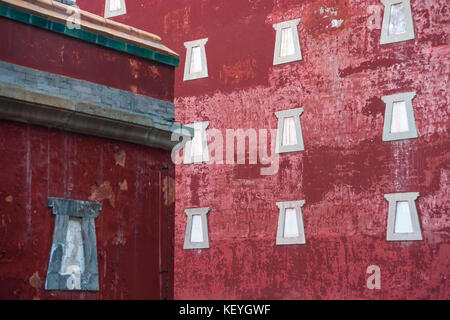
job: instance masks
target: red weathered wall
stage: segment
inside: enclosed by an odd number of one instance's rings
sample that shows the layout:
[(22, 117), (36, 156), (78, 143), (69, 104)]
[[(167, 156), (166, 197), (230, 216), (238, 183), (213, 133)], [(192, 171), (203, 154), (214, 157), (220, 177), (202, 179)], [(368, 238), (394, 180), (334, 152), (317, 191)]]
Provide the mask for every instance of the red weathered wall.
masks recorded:
[[(167, 189), (167, 170), (159, 171), (167, 166), (171, 152), (122, 142), (6, 121), (0, 121), (0, 299), (160, 299), (173, 296), (173, 271), (172, 236), (169, 237), (169, 267), (167, 263), (167, 202), (172, 220), (174, 211), (173, 198), (174, 188), (173, 177)], [(0, 18), (1, 39), (0, 46), (0, 60), (78, 79), (84, 80), (173, 102), (174, 92), (174, 67), (115, 51), (2, 18)], [(101, 201), (104, 207), (96, 221), (100, 292), (77, 292), (45, 291), (44, 286), (48, 265), (55, 218), (47, 204), (47, 197), (62, 197), (76, 200)], [(174, 177), (174, 166), (169, 162), (170, 176)], [(167, 293), (166, 280), (169, 276), (170, 285)], [(173, 234), (173, 220), (169, 232)]]
[[(449, 165), (448, 141), (449, 7), (445, 0), (421, 1), (411, 0), (416, 38), (410, 41), (380, 46), (380, 28), (367, 28), (367, 21), (374, 12), (368, 12), (368, 5), (382, 6), (379, 0), (332, 0), (328, 1), (260, 0), (133, 1), (127, 0), (127, 14), (113, 19), (160, 35), (166, 45), (182, 55), (175, 77), (176, 117), (184, 123), (209, 119), (211, 128), (277, 128), (275, 111), (303, 106), (302, 122), (305, 152), (280, 155), (280, 170), (275, 176), (259, 176), (259, 165), (182, 165), (177, 168), (176, 182), (175, 261), (174, 297), (178, 299), (358, 299), (362, 298), (381, 299), (450, 298), (447, 278), (450, 270), (448, 221)], [(424, 240), (409, 242), (386, 242), (386, 230), (388, 203), (382, 196), (388, 192), (421, 192), (416, 202)], [(381, 142), (384, 108), (381, 96), (413, 90), (418, 93), (413, 103), (419, 139), (394, 142)], [(275, 246), (278, 211), (275, 201), (306, 199), (303, 211), (307, 245)], [(272, 65), (275, 34), (271, 24), (300, 17), (299, 33), (303, 61), (277, 66)], [(184, 208), (210, 206), (209, 220), (210, 250), (182, 250), (186, 219)], [(184, 42), (209, 37), (206, 49), (208, 60), (209, 78), (183, 83)], [(377, 264), (381, 269), (381, 290), (368, 290), (366, 268)], [(80, 8), (102, 15), (104, 1), (78, 0)], [(321, 8), (336, 8), (342, 23), (338, 28), (331, 27), (331, 18), (319, 13)]]
[[(113, 19), (158, 33), (169, 47), (182, 54), (175, 81), (176, 117), (184, 123), (210, 120), (210, 128), (222, 129), (231, 128), (276, 128), (277, 122), (274, 111), (302, 107), (305, 111), (301, 118), (305, 148), (303, 152), (280, 155), (280, 171), (274, 176), (259, 176), (259, 165), (179, 165), (176, 178), (175, 298), (202, 299), (357, 299), (364, 298), (379, 299), (450, 298), (448, 283), (449, 269), (448, 196), (449, 190), (448, 115), (449, 59), (449, 8), (447, 0), (411, 1), (416, 37), (411, 41), (380, 46), (380, 25), (369, 29), (367, 22), (373, 13), (368, 5), (383, 9), (380, 1), (344, 0), (323, 1), (265, 0), (219, 0), (161, 1), (127, 1), (128, 14)], [(424, 241), (386, 242), (388, 203), (382, 196), (388, 192), (420, 192), (417, 205)], [(413, 103), (419, 138), (405, 141), (382, 142), (384, 107), (381, 96), (414, 90), (418, 93)], [(307, 245), (275, 246), (278, 211), (275, 201), (306, 199), (303, 211)], [(275, 33), (271, 24), (300, 17), (299, 34), (304, 61), (272, 66)], [(210, 206), (209, 220), (210, 250), (183, 250), (186, 217), (184, 208)], [(206, 47), (209, 78), (183, 82), (184, 42), (209, 37)], [(366, 268), (377, 264), (381, 269), (381, 290), (368, 290)], [(337, 29), (331, 26), (331, 17), (319, 9), (333, 8), (343, 23)], [(92, 6), (92, 11), (102, 15), (102, 2)], [(89, 8), (88, 1), (79, 0), (80, 8)]]
[[(0, 152), (1, 156), (0, 185), (0, 299), (160, 299), (166, 296), (166, 274), (159, 273), (167, 268), (166, 249), (166, 218), (167, 180), (167, 171), (162, 171), (160, 180), (160, 168), (167, 167), (168, 152), (142, 146), (7, 121), (0, 121)], [(49, 197), (102, 202), (103, 206), (99, 216), (95, 221), (97, 242), (100, 291), (95, 292), (44, 291), (44, 287), (53, 235), (55, 217), (46, 202)]]

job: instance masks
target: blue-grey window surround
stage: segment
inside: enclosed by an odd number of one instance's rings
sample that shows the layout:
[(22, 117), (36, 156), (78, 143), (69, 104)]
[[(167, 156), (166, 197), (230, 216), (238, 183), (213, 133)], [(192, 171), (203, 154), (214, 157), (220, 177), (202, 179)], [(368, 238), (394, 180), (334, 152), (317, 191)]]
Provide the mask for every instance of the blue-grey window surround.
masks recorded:
[[(102, 208), (102, 203), (82, 201), (68, 199), (48, 198), (48, 204), (56, 218), (49, 264), (45, 285), (45, 290), (74, 290), (99, 291), (99, 280), (97, 254), (96, 236), (94, 220), (97, 218)], [(69, 288), (68, 284), (72, 275), (61, 272), (61, 268), (65, 246), (68, 229), (69, 219), (71, 217), (81, 218), (81, 229), (83, 241), (85, 268), (80, 277), (80, 289)]]

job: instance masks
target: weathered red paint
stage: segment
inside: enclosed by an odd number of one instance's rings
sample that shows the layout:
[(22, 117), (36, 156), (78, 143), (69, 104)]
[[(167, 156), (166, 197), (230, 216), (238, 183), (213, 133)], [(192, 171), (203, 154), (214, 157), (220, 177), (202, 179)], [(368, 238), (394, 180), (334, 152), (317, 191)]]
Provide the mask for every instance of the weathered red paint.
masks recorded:
[[(0, 128), (0, 299), (161, 299), (173, 297), (173, 220), (167, 220), (167, 214), (173, 219), (173, 183), (167, 186), (167, 175), (174, 176), (174, 166), (169, 162), (170, 152), (138, 145), (2, 120)], [(74, 78), (92, 82), (173, 102), (174, 94), (174, 68), (169, 66), (91, 44), (2, 18), (0, 18), (2, 37), (0, 44), (0, 60)], [(44, 286), (48, 265), (55, 219), (46, 202), (50, 196), (78, 200), (103, 202), (103, 208), (96, 222), (100, 290), (96, 292), (45, 291)], [(166, 289), (166, 279), (169, 285)]]
[[(160, 275), (160, 271), (167, 269), (166, 246), (167, 219), (165, 200), (167, 189), (164, 185), (168, 172), (159, 170), (167, 166), (167, 151), (126, 143), (13, 122), (0, 121), (0, 151), (2, 155), (0, 177), (0, 299), (160, 299), (166, 296), (166, 274)], [(103, 207), (96, 221), (96, 227), (100, 291), (94, 292), (45, 291), (44, 286), (48, 265), (55, 218), (47, 204), (48, 196), (81, 200), (102, 201)], [(117, 162), (117, 149), (125, 156), (123, 162)], [(128, 181), (126, 189), (122, 187), (123, 181)]]
[[(449, 7), (446, 1), (412, 1), (416, 38), (412, 41), (380, 46), (380, 25), (370, 29), (367, 24), (375, 8), (383, 12), (381, 2), (356, 0), (312, 1), (277, 0), (233, 1), (228, 0), (127, 2), (128, 14), (116, 20), (157, 32), (169, 46), (183, 55), (175, 77), (176, 117), (184, 123), (208, 120), (211, 128), (220, 129), (224, 135), (227, 128), (277, 128), (277, 119), (272, 112), (301, 106), (305, 111), (301, 118), (305, 145), (305, 152), (280, 155), (280, 171), (276, 175), (264, 177), (259, 174), (260, 165), (181, 165), (177, 167), (176, 195), (175, 260), (175, 299), (202, 299), (391, 299), (450, 298), (448, 288), (449, 262), (448, 203), (449, 180), (448, 125), (448, 59)], [(417, 204), (424, 240), (416, 242), (386, 242), (387, 204), (384, 193), (420, 191)], [(381, 96), (414, 90), (418, 93), (413, 103), (420, 138), (406, 141), (381, 142), (385, 107)], [(275, 246), (278, 211), (275, 201), (306, 199), (303, 211), (307, 245)], [(275, 34), (271, 24), (300, 17), (299, 32), (303, 61), (277, 66), (272, 65)], [(184, 208), (211, 206), (209, 217), (210, 250), (183, 250), (186, 217)], [(184, 42), (205, 37), (209, 38), (206, 48), (209, 78), (183, 82)], [(366, 268), (377, 264), (381, 269), (381, 290), (368, 290)], [(331, 18), (343, 20), (339, 27), (332, 27)], [(336, 11), (335, 17), (322, 12), (321, 8)], [(80, 7), (89, 7), (88, 1), (80, 1)], [(91, 7), (100, 13), (103, 8)]]
[[(242, 0), (154, 1), (127, 1), (127, 14), (112, 19), (159, 34), (167, 46), (182, 54), (175, 78), (176, 118), (185, 123), (209, 119), (211, 128), (221, 129), (224, 134), (226, 128), (277, 128), (274, 111), (298, 107), (306, 109), (301, 118), (305, 145), (305, 152), (281, 155), (279, 174), (264, 177), (259, 175), (259, 165), (180, 165), (176, 173), (175, 264), (174, 298), (182, 299), (448, 299), (449, 254), (448, 211), (449, 202), (448, 101), (449, 6), (445, 0), (412, 1), (416, 38), (408, 42), (379, 46), (380, 26), (370, 29), (366, 23), (373, 13), (367, 6), (382, 6), (379, 0), (296, 1), (292, 0)], [(385, 241), (388, 205), (383, 193), (420, 191), (417, 205), (424, 240), (416, 242), (389, 242)], [(417, 92), (413, 103), (419, 139), (394, 142), (381, 142), (384, 111), (381, 96), (413, 90)], [(306, 199), (303, 214), (307, 245), (275, 246), (276, 227), (278, 216), (276, 201)], [(271, 24), (300, 17), (299, 32), (303, 61), (277, 66), (272, 65), (275, 34)], [(183, 250), (186, 217), (184, 208), (210, 206), (209, 220), (210, 250)], [(183, 82), (184, 42), (205, 37), (209, 38), (206, 48), (209, 78)], [(370, 290), (366, 287), (367, 269), (371, 264), (381, 267), (381, 290)], [(1, 196), (4, 206), (19, 202), (16, 216), (26, 211), (26, 193), (12, 192)], [(31, 284), (24, 283), (22, 274), (12, 277), (10, 288), (22, 282), (22, 293), (38, 283), (35, 266), (27, 271)], [(330, 18), (320, 14), (320, 6), (336, 9), (343, 22), (339, 28), (330, 28)], [(129, 189), (134, 188), (132, 177), (112, 177), (104, 173), (97, 187), (108, 181), (117, 190), (125, 178)], [(78, 0), (79, 7), (103, 16), (103, 1)], [(88, 198), (93, 181), (81, 173), (70, 179), (80, 180), (84, 196)], [(12, 228), (23, 234), (28, 224), (11, 219)], [(30, 242), (21, 239), (11, 252), (15, 254)], [(23, 147), (13, 151), (17, 159), (27, 159)], [(111, 166), (124, 169), (114, 164), (113, 144), (108, 144)], [(108, 261), (127, 263), (127, 259), (109, 255)], [(139, 259), (141, 252), (134, 247), (129, 259)], [(39, 276), (42, 280), (47, 256), (40, 263)], [(115, 288), (113, 274), (105, 272), (111, 288)], [(52, 157), (61, 172), (65, 161)], [(51, 190), (64, 190), (54, 181)], [(116, 209), (125, 205), (116, 196)], [(109, 202), (104, 200), (105, 211), (111, 209)], [(45, 163), (45, 159), (36, 159), (34, 164)], [(98, 219), (106, 219), (104, 210)], [(48, 235), (46, 251), (51, 243)], [(21, 173), (22, 180), (29, 176)], [(105, 81), (101, 74), (98, 81)]]

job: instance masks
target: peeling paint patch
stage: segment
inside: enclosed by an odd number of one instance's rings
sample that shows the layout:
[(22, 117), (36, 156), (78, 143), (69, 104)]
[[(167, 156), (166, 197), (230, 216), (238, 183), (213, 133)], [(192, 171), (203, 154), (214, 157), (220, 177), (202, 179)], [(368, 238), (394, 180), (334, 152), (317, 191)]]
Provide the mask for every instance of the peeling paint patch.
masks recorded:
[(160, 73), (158, 68), (155, 66), (150, 66), (149, 71), (150, 69), (150, 73), (153, 79), (159, 78), (161, 77), (161, 73)]
[(425, 53), (438, 56), (443, 55), (450, 55), (450, 45), (440, 45), (442, 46), (438, 46), (424, 49), (424, 53)]
[(13, 197), (10, 195), (6, 197), (5, 200), (5, 201), (9, 203), (13, 202)]
[(91, 194), (88, 199), (91, 201), (96, 202), (100, 202), (106, 199), (107, 199), (112, 207), (115, 207), (115, 195), (113, 191), (109, 181), (105, 181), (104, 183), (100, 185), (96, 184), (91, 186)]
[(36, 272), (29, 278), (29, 282), (32, 287), (37, 289), (41, 288), (43, 284), (43, 280), (40, 279), (39, 274), (40, 273)]
[(134, 93), (138, 93), (138, 89), (136, 85), (131, 85), (130, 87), (130, 91)]
[(118, 149), (120, 148), (116, 146), (115, 148), (114, 146), (114, 156), (116, 164), (117, 165), (121, 165), (119, 166), (125, 167), (126, 156), (126, 152), (122, 149)]
[(336, 28), (340, 27), (344, 20), (342, 19), (333, 19), (331, 22), (331, 27)]
[(274, 10), (273, 12), (268, 14), (265, 21), (266, 24), (271, 25), (285, 21), (287, 21), (299, 18), (301, 16), (300, 14), (304, 9), (303, 5), (299, 3), (299, 5), (293, 7), (286, 10), (287, 9), (277, 6), (279, 5), (274, 5)]
[(139, 77), (139, 65), (137, 61), (132, 59), (128, 59), (131, 71), (131, 73), (134, 79), (138, 79)]
[(123, 182), (119, 182), (119, 187), (121, 191), (127, 191), (128, 189), (127, 181), (128, 180), (124, 179)]
[(64, 47), (65, 49), (64, 43), (61, 48), (60, 53), (61, 62), (64, 63)]
[(191, 7), (185, 7), (171, 12), (164, 16), (164, 33), (170, 35), (171, 38), (177, 39), (190, 32), (191, 32)]
[(124, 237), (123, 232), (119, 229), (117, 236), (116, 236), (112, 242), (115, 245), (121, 245), (126, 244), (126, 239)]
[(81, 60), (80, 53), (77, 51), (73, 51), (72, 54), (72, 59), (75, 63), (76, 61), (76, 64), (81, 64)]
[(347, 0), (322, 1), (324, 0), (315, 2), (310, 6), (304, 22), (305, 28), (313, 37), (317, 37), (334, 33), (348, 27), (351, 16), (351, 7)]

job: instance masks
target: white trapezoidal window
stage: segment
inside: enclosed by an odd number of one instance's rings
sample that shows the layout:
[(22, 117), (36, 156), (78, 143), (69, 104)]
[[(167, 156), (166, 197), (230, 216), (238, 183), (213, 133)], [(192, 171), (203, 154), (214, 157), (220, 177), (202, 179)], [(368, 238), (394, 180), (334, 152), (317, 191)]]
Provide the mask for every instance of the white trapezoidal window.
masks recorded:
[(393, 241), (418, 240), (422, 240), (422, 235), (415, 201), (419, 195), (418, 191), (417, 192), (403, 193), (386, 194), (384, 197), (389, 203), (388, 221), (387, 230), (387, 241)]
[(417, 138), (418, 136), (412, 103), (412, 99), (416, 96), (416, 92), (408, 92), (381, 97), (386, 105), (383, 132), (383, 141), (389, 141), (407, 139)]
[(278, 119), (278, 124), (276, 144), (275, 153), (282, 153), (300, 151), (304, 150), (303, 138), (301, 125), (300, 118), (304, 110), (303, 108), (298, 108), (294, 109), (286, 110), (275, 112), (275, 115)]
[(121, 15), (126, 14), (126, 9), (125, 0), (106, 0), (105, 8), (104, 17), (107, 18), (113, 17)]
[(202, 208), (198, 208), (186, 209), (185, 212), (187, 216), (187, 220), (185, 234), (184, 249), (196, 249), (209, 248), (209, 239), (208, 230), (207, 215), (210, 210), (210, 207), (204, 207)]
[(99, 291), (99, 276), (97, 256), (97, 250), (95, 226), (95, 220), (98, 216), (102, 208), (102, 204), (93, 202), (74, 200), (70, 199), (48, 198), (48, 204), (55, 216), (55, 223), (45, 286), (45, 290), (62, 290), (95, 291)]
[(276, 244), (278, 245), (301, 244), (305, 244), (305, 237), (303, 220), (302, 213), (302, 209), (301, 209), (305, 202), (305, 200), (301, 200), (297, 201), (293, 201), (277, 202), (276, 204), (280, 210), (279, 215), (277, 233)]
[(208, 40), (208, 38), (201, 39), (187, 42), (183, 43), (186, 48), (186, 57), (183, 81), (198, 79), (208, 77), (208, 72), (206, 54), (205, 46)]
[(385, 44), (392, 43), (414, 39), (415, 38), (412, 14), (410, 0), (381, 0), (385, 7), (384, 9), (383, 22), (382, 26), (380, 44)]
[(302, 60), (302, 56), (301, 51), (297, 27), (301, 19), (296, 19), (294, 20), (286, 21), (281, 23), (273, 24), (273, 27), (276, 31), (276, 35), (274, 53), (273, 65), (277, 65), (291, 62), (295, 61)]

